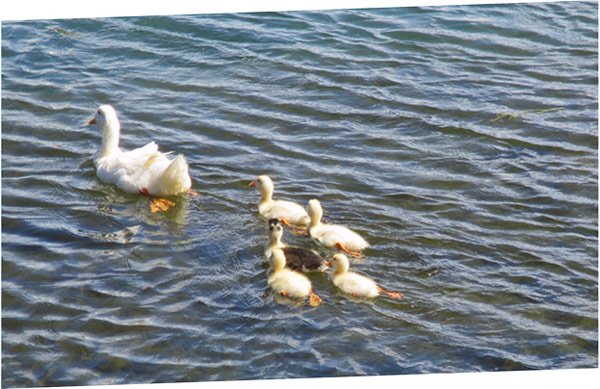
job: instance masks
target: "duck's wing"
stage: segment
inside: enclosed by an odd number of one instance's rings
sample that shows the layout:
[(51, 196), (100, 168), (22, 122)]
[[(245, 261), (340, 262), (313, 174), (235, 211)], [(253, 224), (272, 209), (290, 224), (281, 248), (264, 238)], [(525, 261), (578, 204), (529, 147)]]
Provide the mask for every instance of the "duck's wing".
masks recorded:
[(111, 181), (115, 183), (122, 189), (129, 192), (136, 192), (148, 186), (152, 180), (153, 176), (161, 174), (169, 162), (165, 155), (158, 151), (158, 146), (155, 142), (151, 142), (143, 147), (128, 151), (121, 152), (115, 159), (109, 168), (109, 174), (115, 178)]
[(283, 249), (286, 259), (286, 263), (289, 268), (297, 270), (317, 271), (322, 266), (323, 262), (323, 258), (319, 254), (312, 250), (300, 247), (288, 246)]
[(332, 247), (336, 245), (342, 238), (343, 230), (338, 228), (336, 226), (328, 224), (323, 224), (314, 229), (310, 231), (311, 237), (316, 240), (323, 245), (328, 247)]
[(123, 166), (127, 166), (128, 170), (133, 172), (141, 170), (150, 158), (154, 158), (158, 155), (161, 155), (158, 151), (158, 145), (153, 141), (142, 147), (133, 150), (127, 151), (123, 151), (119, 157), (120, 161)]
[(150, 177), (162, 174), (165, 169), (169, 165), (169, 161), (165, 153), (158, 152), (158, 147), (155, 142), (150, 142), (150, 143), (140, 148), (124, 152), (119, 157), (119, 165), (136, 181), (145, 182)]

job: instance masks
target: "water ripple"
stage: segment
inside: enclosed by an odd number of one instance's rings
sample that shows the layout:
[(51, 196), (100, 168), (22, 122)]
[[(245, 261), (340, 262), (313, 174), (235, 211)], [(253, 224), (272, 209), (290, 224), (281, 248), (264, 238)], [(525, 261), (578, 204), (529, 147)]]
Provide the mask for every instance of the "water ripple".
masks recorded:
[[(542, 369), (597, 367), (597, 142), (597, 3), (586, 2), (220, 15), (83, 19), (2, 23), (2, 274), (3, 386), (43, 386)], [(401, 301), (352, 299), (335, 290), (325, 274), (309, 275), (324, 304), (316, 309), (272, 294), (267, 285), (268, 266), (261, 255), (267, 232), (255, 209), (259, 194), (246, 185), (260, 174), (270, 174), (276, 183), (276, 196), (306, 204), (310, 198), (321, 198), (327, 221), (350, 225), (372, 244), (364, 259), (352, 261), (352, 268), (407, 296)], [(100, 143), (100, 133), (85, 125), (99, 103), (113, 103), (120, 115), (124, 148), (138, 147), (156, 139), (162, 150), (186, 154), (198, 197), (177, 197), (177, 207), (163, 215), (151, 214), (147, 198), (126, 194), (96, 179), (91, 157)], [(311, 247), (328, 257), (333, 253), (286, 231), (284, 241)]]

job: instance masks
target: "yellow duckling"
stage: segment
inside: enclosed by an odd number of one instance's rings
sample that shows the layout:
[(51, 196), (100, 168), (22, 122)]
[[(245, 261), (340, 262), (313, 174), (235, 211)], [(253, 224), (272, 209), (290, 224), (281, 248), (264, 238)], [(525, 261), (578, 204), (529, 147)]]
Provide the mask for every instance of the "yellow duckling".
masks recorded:
[(303, 299), (309, 296), (309, 304), (312, 306), (318, 306), (322, 302), (321, 298), (312, 291), (312, 286), (310, 280), (304, 275), (295, 271), (285, 268), (286, 260), (284, 253), (281, 249), (275, 248), (272, 252), (270, 259), (272, 270), (268, 280), (268, 284), (274, 292), (286, 297), (298, 299)]
[(261, 195), (258, 205), (259, 214), (268, 220), (275, 218), (280, 220), (291, 228), (293, 232), (301, 232), (306, 233), (305, 229), (309, 222), (309, 217), (305, 209), (298, 204), (290, 201), (282, 200), (273, 200), (274, 185), (272, 180), (267, 175), (261, 175), (256, 180), (251, 182), (249, 186), (257, 188)]
[(310, 223), (308, 228), (309, 234), (312, 238), (322, 245), (331, 248), (336, 247), (356, 257), (360, 257), (363, 250), (369, 246), (368, 242), (355, 232), (346, 227), (339, 225), (322, 223), (321, 220), (323, 214), (323, 210), (319, 201), (315, 199), (309, 201), (307, 208), (310, 219)]
[(331, 279), (334, 285), (344, 293), (349, 294), (355, 297), (373, 298), (381, 294), (384, 294), (391, 298), (398, 299), (402, 298), (404, 294), (397, 292), (393, 292), (385, 290), (379, 286), (371, 279), (356, 273), (349, 271), (349, 262), (347, 257), (343, 254), (336, 254), (326, 265), (333, 268)]

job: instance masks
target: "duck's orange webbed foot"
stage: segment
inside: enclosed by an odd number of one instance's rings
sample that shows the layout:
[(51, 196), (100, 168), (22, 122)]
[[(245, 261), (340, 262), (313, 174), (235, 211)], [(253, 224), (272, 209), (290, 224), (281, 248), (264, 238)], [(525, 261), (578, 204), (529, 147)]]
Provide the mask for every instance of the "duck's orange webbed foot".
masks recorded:
[[(150, 209), (152, 213), (163, 212), (168, 210), (176, 204), (172, 201), (167, 199), (161, 198), (153, 198), (150, 202)], [(138, 190), (140, 194), (148, 197), (152, 197), (152, 195), (147, 188), (142, 188)]]
[(309, 235), (308, 230), (307, 228), (303, 227), (297, 227), (295, 226), (291, 228), (291, 230), (292, 234), (296, 235), (300, 235), (305, 236)]
[(362, 253), (359, 251), (357, 251), (351, 250), (345, 247), (342, 243), (338, 242), (337, 244), (336, 242), (336, 247), (341, 250), (355, 257), (360, 258), (362, 257)]
[(314, 307), (318, 306), (322, 303), (322, 299), (312, 291), (312, 288), (309, 293), (309, 305)]
[(168, 210), (173, 207), (175, 203), (167, 199), (161, 198), (156, 198), (151, 200), (150, 207), (152, 213), (163, 212)]
[(401, 299), (403, 298), (403, 294), (399, 292), (396, 292), (388, 291), (378, 286), (378, 290), (379, 292), (384, 294), (390, 298), (397, 299)]
[(291, 231), (294, 235), (308, 235), (308, 229), (303, 227), (299, 227), (292, 224), (287, 220), (287, 219), (284, 218), (280, 219), (281, 223), (287, 226)]

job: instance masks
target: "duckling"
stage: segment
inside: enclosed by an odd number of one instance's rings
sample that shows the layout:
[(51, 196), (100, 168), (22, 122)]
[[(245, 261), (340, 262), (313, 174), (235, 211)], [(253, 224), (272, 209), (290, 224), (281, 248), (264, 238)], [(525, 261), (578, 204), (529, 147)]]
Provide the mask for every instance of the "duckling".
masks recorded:
[(282, 200), (272, 200), (274, 189), (273, 181), (267, 175), (261, 175), (256, 180), (251, 182), (248, 186), (256, 187), (261, 194), (261, 198), (258, 204), (258, 209), (261, 216), (267, 219), (277, 218), (290, 227), (294, 233), (306, 233), (305, 229), (310, 219), (305, 209), (298, 204), (290, 201)]
[(317, 271), (322, 272), (326, 269), (325, 260), (315, 251), (307, 248), (295, 246), (289, 246), (281, 241), (281, 238), (284, 231), (279, 219), (273, 218), (268, 221), (269, 227), (269, 242), (266, 247), (264, 254), (267, 259), (271, 257), (273, 249), (282, 249), (286, 258), (286, 266), (294, 270), (300, 270), (306, 272), (313, 272)]
[(310, 223), (308, 227), (309, 235), (315, 240), (324, 246), (332, 248), (336, 247), (355, 257), (362, 257), (361, 251), (370, 246), (368, 242), (355, 232), (346, 227), (339, 225), (321, 223), (323, 212), (320, 202), (314, 198), (308, 202), (307, 208), (310, 219)]
[(309, 296), (309, 304), (312, 306), (319, 306), (322, 302), (321, 298), (313, 292), (310, 280), (304, 275), (295, 271), (285, 268), (286, 262), (286, 258), (282, 249), (273, 249), (270, 259), (272, 271), (268, 279), (268, 284), (274, 292), (286, 297), (298, 299), (303, 299)]
[(331, 278), (334, 285), (344, 293), (352, 295), (354, 297), (359, 297), (372, 298), (382, 294), (394, 299), (399, 299), (403, 298), (403, 293), (388, 291), (377, 285), (377, 283), (371, 279), (356, 273), (349, 271), (349, 261), (345, 254), (336, 254), (331, 261), (327, 262), (327, 266), (333, 267)]

